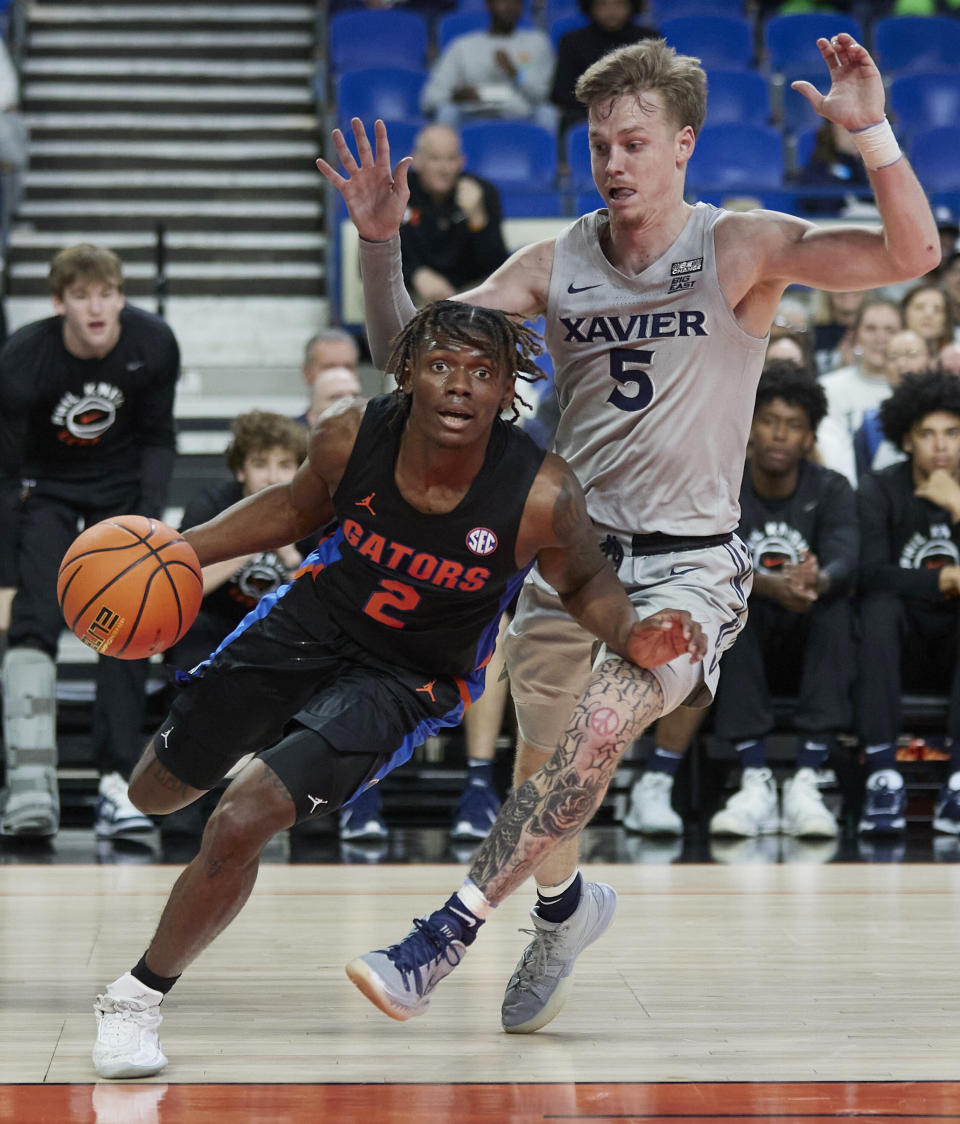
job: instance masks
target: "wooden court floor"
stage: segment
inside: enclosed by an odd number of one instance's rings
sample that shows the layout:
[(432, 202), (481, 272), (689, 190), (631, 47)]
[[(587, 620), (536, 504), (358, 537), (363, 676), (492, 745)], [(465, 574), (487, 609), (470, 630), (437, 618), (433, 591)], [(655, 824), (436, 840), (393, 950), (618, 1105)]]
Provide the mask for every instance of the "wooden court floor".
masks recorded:
[(678, 1121), (960, 1120), (960, 1033), (956, 954), (960, 917), (960, 867), (956, 864), (590, 864), (589, 875), (615, 885), (620, 899), (613, 927), (579, 961), (572, 997), (559, 1017), (536, 1036), (505, 1036), (498, 1025), (501, 991), (526, 940), (530, 894), (523, 890), (501, 906), (456, 972), (439, 986), (428, 1015), (402, 1024), (385, 1018), (351, 986), (342, 969), (353, 954), (400, 939), (412, 918), (436, 906), (460, 881), (456, 865), (265, 865), (250, 901), (233, 926), (196, 962), (165, 1001), (162, 1039), (170, 1065), (147, 1082), (97, 1083), (90, 1062), (93, 995), (140, 956), (178, 869), (174, 866), (0, 865), (0, 1123), (178, 1124), (185, 1121), (368, 1124)]

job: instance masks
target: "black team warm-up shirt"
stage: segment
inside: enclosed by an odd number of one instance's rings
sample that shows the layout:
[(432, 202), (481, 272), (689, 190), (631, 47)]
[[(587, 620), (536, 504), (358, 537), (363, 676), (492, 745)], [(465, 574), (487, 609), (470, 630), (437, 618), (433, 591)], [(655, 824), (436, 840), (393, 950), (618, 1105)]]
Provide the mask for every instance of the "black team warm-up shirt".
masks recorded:
[[(8, 492), (27, 479), (36, 493), (74, 503), (81, 509), (121, 505), (135, 513), (161, 516), (175, 456), (174, 393), (179, 371), (179, 351), (173, 332), (160, 318), (129, 306), (120, 312), (121, 335), (115, 347), (102, 359), (80, 359), (70, 354), (63, 343), (63, 319), (57, 315), (25, 326), (10, 337), (0, 353), (0, 481)], [(6, 516), (10, 508), (4, 504), (0, 534), (10, 534)]]

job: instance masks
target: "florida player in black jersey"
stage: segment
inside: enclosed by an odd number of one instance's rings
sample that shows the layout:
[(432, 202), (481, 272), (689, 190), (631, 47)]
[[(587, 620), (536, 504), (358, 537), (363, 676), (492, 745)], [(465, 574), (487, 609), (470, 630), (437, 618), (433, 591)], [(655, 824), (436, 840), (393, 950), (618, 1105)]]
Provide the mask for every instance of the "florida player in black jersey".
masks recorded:
[(258, 754), (234, 779), (205, 829), (200, 852), (176, 882), (148, 950), (136, 966), (111, 984), (96, 1003), (98, 1035), (93, 1055), (98, 1074), (106, 1078), (155, 1074), (166, 1064), (157, 1035), (160, 1002), (183, 970), (235, 916), (253, 888), (261, 849), (275, 833), (305, 819), (334, 812), (409, 757), (414, 747), (442, 726), (455, 725), (483, 688), (483, 668), (492, 653), (502, 612), (534, 560), (576, 618), (622, 657), (648, 667), (685, 655), (696, 662), (705, 651), (702, 631), (686, 612), (664, 609), (641, 621), (597, 544), (580, 487), (568, 465), (499, 417), (515, 400), (515, 378), (537, 378), (535, 337), (502, 313), (454, 302), (441, 302), (422, 311), (399, 335), (387, 369), (398, 381), (398, 392), (363, 405), (353, 398), (325, 413), (312, 432), (308, 459), (290, 484), (267, 488), (186, 534), (203, 564), (296, 541), (336, 515), (340, 528), (307, 559), (297, 580), (261, 600), (177, 699), (133, 774), (129, 795), (142, 810), (162, 815), (200, 798), (249, 750)]

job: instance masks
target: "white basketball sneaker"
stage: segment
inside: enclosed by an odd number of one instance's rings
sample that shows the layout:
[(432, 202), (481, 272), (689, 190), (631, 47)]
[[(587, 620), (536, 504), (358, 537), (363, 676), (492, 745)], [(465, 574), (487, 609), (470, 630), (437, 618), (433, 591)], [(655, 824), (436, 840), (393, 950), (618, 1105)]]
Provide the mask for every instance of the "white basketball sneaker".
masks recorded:
[(783, 788), (783, 831), (792, 836), (831, 838), (838, 834), (838, 825), (834, 816), (824, 803), (819, 787), (816, 772), (810, 768), (802, 768), (792, 777), (785, 781)]
[(673, 808), (671, 802), (673, 779), (668, 773), (652, 771), (643, 774), (632, 786), (629, 809), (623, 820), (624, 825), (628, 830), (651, 835), (682, 836), (684, 828), (682, 819)]
[(162, 1019), (159, 1009), (163, 994), (146, 986), (127, 972), (108, 986), (106, 993), (98, 996), (94, 1005), (97, 1028), (97, 1036), (92, 1053), (95, 1069), (99, 1076), (110, 1079), (147, 1077), (157, 1073), (166, 1066), (167, 1060), (160, 1047), (158, 1029)]
[(777, 792), (769, 767), (747, 767), (743, 771), (740, 789), (728, 799), (725, 806), (712, 817), (709, 828), (710, 834), (748, 837), (777, 833), (780, 828), (780, 821)]

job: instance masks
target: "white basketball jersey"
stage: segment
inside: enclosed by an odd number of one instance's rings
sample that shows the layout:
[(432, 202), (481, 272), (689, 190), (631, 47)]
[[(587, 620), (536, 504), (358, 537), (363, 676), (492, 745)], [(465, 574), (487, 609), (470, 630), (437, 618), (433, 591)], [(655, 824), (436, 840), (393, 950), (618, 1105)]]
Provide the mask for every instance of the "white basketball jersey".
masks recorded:
[(698, 202), (677, 240), (661, 257), (635, 278), (622, 274), (604, 257), (599, 236), (608, 220), (605, 209), (580, 217), (556, 239), (546, 318), (545, 340), (555, 366), (555, 381), (562, 414), (553, 448), (571, 464), (584, 488), (591, 517), (602, 528), (629, 534), (658, 532), (679, 536), (708, 536), (735, 530), (739, 521), (738, 497), (757, 386), (767, 341), (747, 334), (738, 324), (721, 291), (715, 264), (714, 227), (725, 211)]

